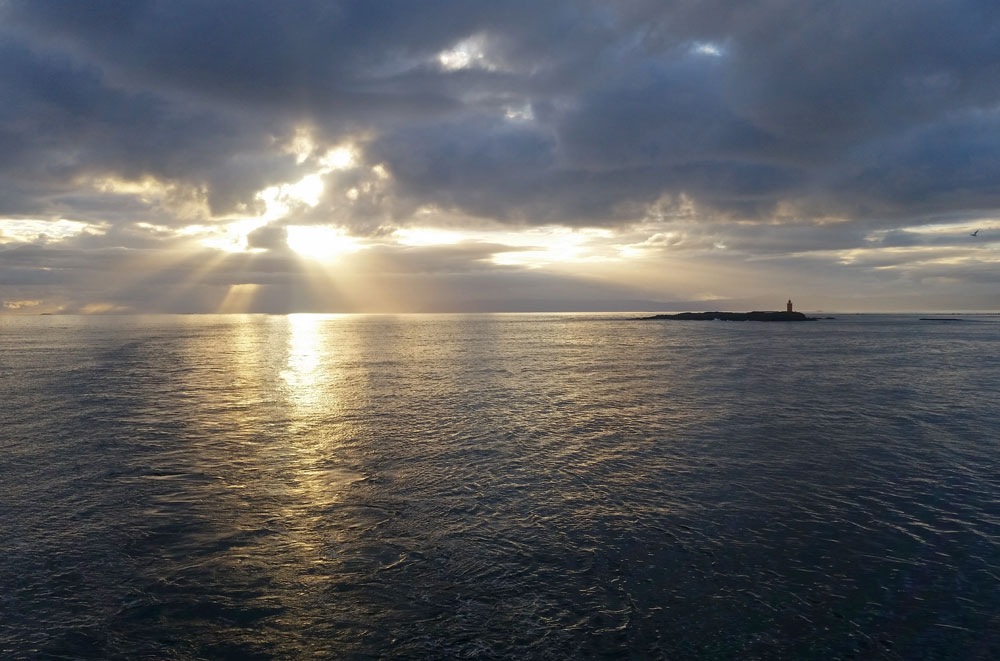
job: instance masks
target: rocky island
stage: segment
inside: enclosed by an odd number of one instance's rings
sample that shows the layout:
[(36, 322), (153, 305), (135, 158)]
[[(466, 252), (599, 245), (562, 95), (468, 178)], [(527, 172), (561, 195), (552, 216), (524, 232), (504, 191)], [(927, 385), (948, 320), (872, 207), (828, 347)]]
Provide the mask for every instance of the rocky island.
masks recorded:
[(662, 314), (641, 318), (645, 320), (712, 320), (735, 321), (777, 321), (781, 322), (796, 321), (813, 321), (817, 319), (808, 317), (802, 313), (793, 311), (793, 301), (788, 300), (785, 311), (755, 311), (739, 313), (735, 312), (687, 312), (676, 314)]
[(676, 314), (661, 314), (640, 318), (644, 320), (712, 320), (735, 321), (778, 321), (782, 322), (803, 321), (813, 321), (817, 318), (807, 316), (800, 312), (788, 311), (764, 311), (738, 312), (727, 312), (715, 311), (713, 312), (687, 312)]

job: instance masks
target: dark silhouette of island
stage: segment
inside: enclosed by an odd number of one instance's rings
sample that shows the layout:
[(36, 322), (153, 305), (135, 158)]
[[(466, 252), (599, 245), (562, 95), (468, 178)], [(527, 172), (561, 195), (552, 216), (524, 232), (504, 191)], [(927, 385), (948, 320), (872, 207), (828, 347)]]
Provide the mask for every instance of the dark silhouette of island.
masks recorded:
[(785, 311), (755, 311), (739, 313), (735, 312), (687, 312), (676, 314), (662, 314), (641, 318), (645, 320), (702, 320), (745, 321), (775, 321), (779, 322), (802, 321), (813, 321), (818, 319), (805, 316), (803, 313), (793, 311), (793, 303), (789, 298), (787, 302)]
[(676, 314), (661, 314), (640, 318), (644, 320), (691, 320), (756, 321), (789, 322), (802, 321), (813, 321), (818, 318), (808, 317), (801, 312), (789, 311), (764, 311), (738, 312), (728, 312), (715, 311), (711, 312), (687, 312)]

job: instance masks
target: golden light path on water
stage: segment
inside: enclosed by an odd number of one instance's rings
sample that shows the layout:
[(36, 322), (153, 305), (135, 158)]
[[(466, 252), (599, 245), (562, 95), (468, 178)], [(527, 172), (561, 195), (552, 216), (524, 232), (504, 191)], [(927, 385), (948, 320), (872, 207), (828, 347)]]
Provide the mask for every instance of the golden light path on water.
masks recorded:
[(13, 658), (601, 658), (760, 658), (870, 658), (874, 649), (975, 659), (999, 642), (989, 625), (997, 611), (996, 564), (997, 415), (995, 317), (939, 325), (904, 316), (874, 315), (787, 325), (640, 321), (625, 315), (230, 315), (13, 317), (4, 321), (0, 360), (6, 419), (0, 487), (8, 503), (0, 546), (10, 571), (0, 574), (5, 616), (0, 645)]
[[(329, 413), (335, 402), (324, 401), (336, 391), (329, 388), (329, 382), (333, 377), (329, 353), (331, 348), (326, 345), (319, 325), (331, 317), (324, 315), (294, 314), (287, 317), (288, 331), (287, 357), (286, 364), (280, 375), (287, 387), (289, 400), (293, 403), (302, 419), (311, 419), (324, 412)], [(327, 368), (321, 371), (321, 367)]]

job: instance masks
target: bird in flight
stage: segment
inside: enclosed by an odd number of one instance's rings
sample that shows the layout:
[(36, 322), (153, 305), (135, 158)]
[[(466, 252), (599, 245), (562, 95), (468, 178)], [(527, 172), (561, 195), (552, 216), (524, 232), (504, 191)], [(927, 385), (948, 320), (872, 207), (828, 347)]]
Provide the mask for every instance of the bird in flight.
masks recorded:
[(971, 233), (970, 236), (975, 237), (978, 235), (979, 229), (978, 229)]

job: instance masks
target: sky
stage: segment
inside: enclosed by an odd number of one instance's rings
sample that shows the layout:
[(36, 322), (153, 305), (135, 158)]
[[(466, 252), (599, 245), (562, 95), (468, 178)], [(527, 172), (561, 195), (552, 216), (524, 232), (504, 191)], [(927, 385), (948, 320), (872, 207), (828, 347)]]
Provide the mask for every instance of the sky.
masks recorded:
[(564, 311), (781, 309), (790, 297), (798, 309), (836, 311), (1000, 310), (1000, 4), (992, 0), (822, 0), (440, 1), (107, 0), (99, 3), (0, 0), (0, 314)]

